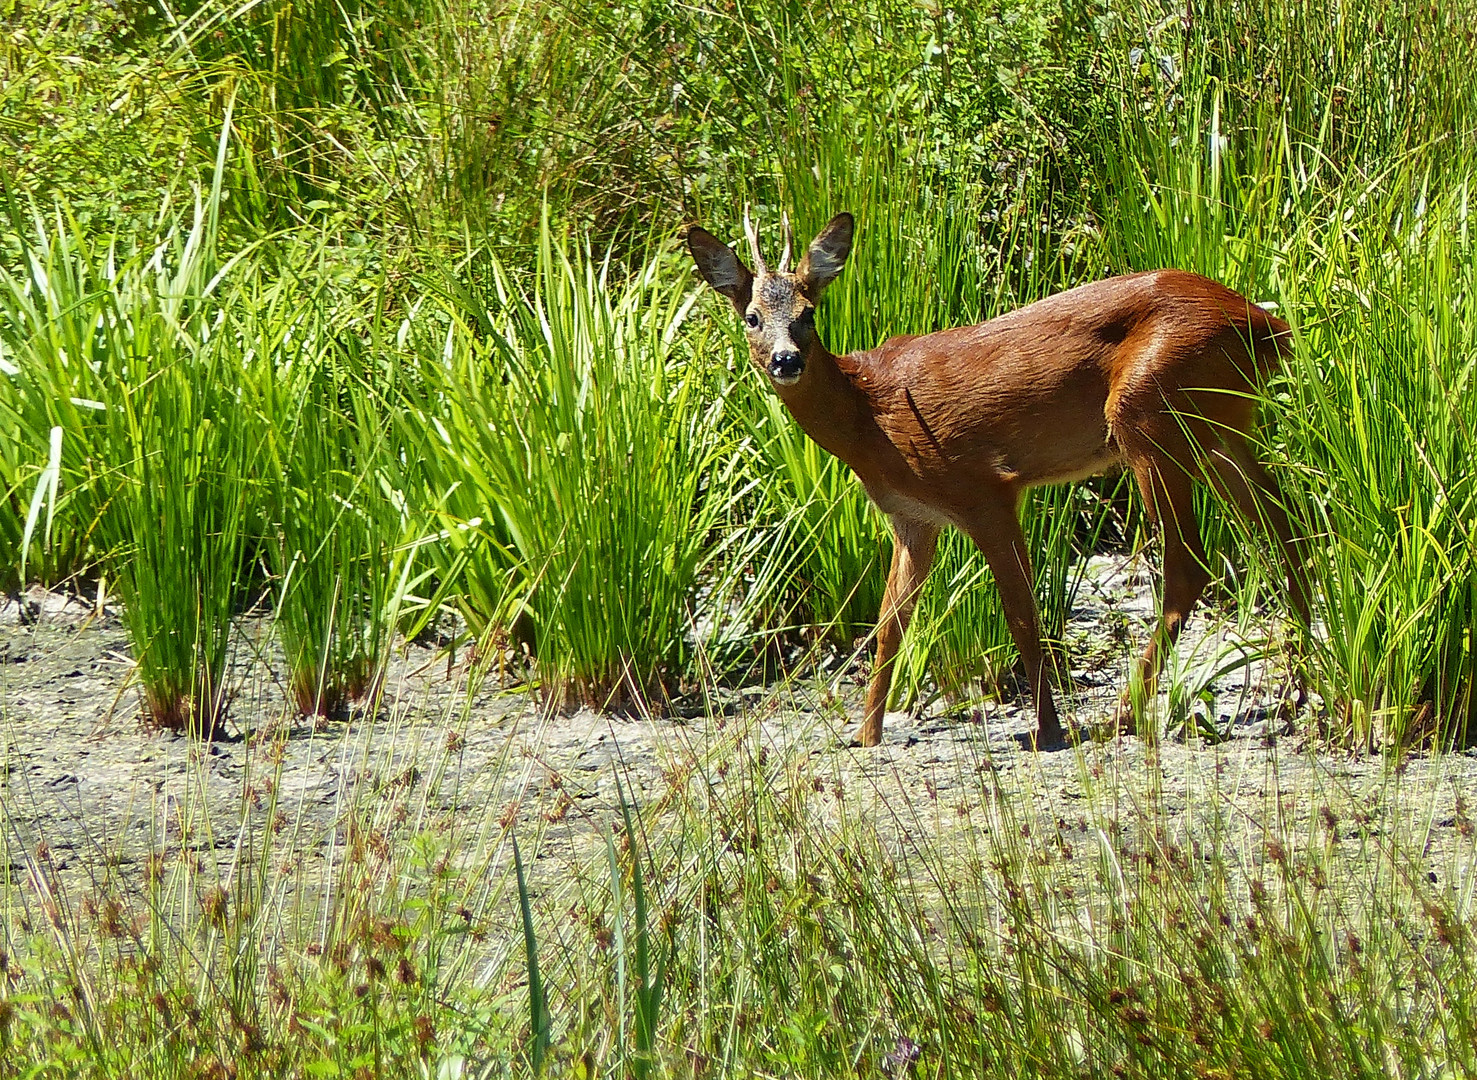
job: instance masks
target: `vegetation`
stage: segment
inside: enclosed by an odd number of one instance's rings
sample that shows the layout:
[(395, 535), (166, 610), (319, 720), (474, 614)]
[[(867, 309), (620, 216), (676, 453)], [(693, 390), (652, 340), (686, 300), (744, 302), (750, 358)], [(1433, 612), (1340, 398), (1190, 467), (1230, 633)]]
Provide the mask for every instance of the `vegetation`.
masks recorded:
[[(676, 240), (687, 221), (731, 237), (747, 204), (772, 241), (783, 209), (803, 237), (843, 207), (858, 215), (859, 248), (820, 312), (821, 335), (837, 351), (980, 318), (1108, 272), (1176, 264), (1276, 305), (1295, 328), (1296, 350), (1264, 401), (1265, 447), (1310, 547), (1317, 620), (1301, 651), (1315, 705), (1296, 721), (1320, 744), (1399, 750), (1466, 738), (1475, 709), (1477, 256), (1467, 222), (1477, 161), (1472, 4), (997, 0), (976, 4), (488, 0), (12, 1), (0, 16), (0, 584), (64, 586), (121, 599), (147, 719), (195, 735), (260, 729), (223, 684), (244, 611), (267, 611), (304, 715), (372, 714), (393, 642), (439, 626), (485, 666), (521, 655), (545, 701), (647, 712), (732, 678), (813, 672), (816, 657), (852, 654), (875, 612), (889, 553), (884, 525), (843, 469), (803, 439), (751, 375), (731, 315), (699, 289)], [(666, 807), (632, 807), (574, 879), (582, 922), (513, 866), (510, 829), (487, 818), (473, 835), (362, 805), (390, 854), (343, 856), (363, 887), (329, 875), (289, 914), (270, 845), (237, 851), (220, 893), (199, 867), (174, 864), (75, 908), (45, 893), (46, 858), (4, 888), (50, 906), (8, 908), (0, 977), (0, 1075), (222, 1075), (228, 1063), (261, 1075), (764, 1072), (811, 1076), (866, 1069), (1158, 1075), (1453, 1074), (1471, 1070), (1470, 911), (1422, 885), (1402, 836), (1360, 832), (1360, 860), (1315, 831), (1266, 838), (1270, 862), (1229, 851), (1224, 822), (1176, 838), (1151, 802), (1130, 820), (1096, 807), (1101, 881), (1084, 924), (1061, 901), (1064, 844), (982, 787), (971, 800), (992, 821), (964, 845), (900, 844), (814, 798), (805, 765), (734, 737), (739, 783), (692, 783)], [(943, 548), (896, 681), (905, 704), (989, 697), (1014, 660), (985, 567), (966, 544)], [(1139, 512), (1115, 477), (1036, 495), (1026, 513), (1047, 632), (1061, 635), (1084, 554), (1139, 540)], [(1206, 534), (1233, 562), (1225, 605), (1280, 614), (1279, 570), (1253, 527), (1207, 498)], [(526, 945), (484, 964), (472, 926), (521, 927)], [(1194, 676), (1167, 687), (1167, 712), (1181, 720)]]
[[(1434, 828), (1430, 785), (1391, 777), (1357, 797), (1330, 776), (1254, 771), (1272, 794), (1238, 804), (1230, 777), (1248, 765), (1238, 749), (1213, 750), (1189, 780), (1190, 813), (1173, 810), (1166, 766), (1133, 756), (1049, 800), (1019, 791), (972, 755), (935, 773), (936, 791), (880, 790), (803, 748), (777, 750), (756, 724), (740, 724), (697, 753), (675, 748), (645, 812), (614, 806), (589, 825), (559, 812), (570, 793), (554, 788), (519, 814), (493, 800), (468, 813), (448, 789), (457, 740), (444, 740), (419, 779), (397, 780), (385, 762), (364, 761), (370, 779), (325, 834), (293, 817), (271, 828), (286, 783), (278, 735), (262, 739), (249, 754), (251, 787), (268, 795), (259, 809), (243, 798), (238, 821), (212, 821), (203, 802), (186, 797), (137, 875), (121, 860), (91, 883), (66, 873), (50, 849), (9, 852), (36, 884), (11, 891), (1, 1076), (703, 1075), (1362, 1076), (1463, 1074), (1473, 1068), (1472, 921), (1465, 877), (1475, 853), (1469, 806), (1458, 801), (1454, 828)], [(466, 715), (421, 717), (460, 733)], [(196, 757), (180, 790), (203, 786)], [(96, 837), (103, 854), (122, 855), (114, 841)]]

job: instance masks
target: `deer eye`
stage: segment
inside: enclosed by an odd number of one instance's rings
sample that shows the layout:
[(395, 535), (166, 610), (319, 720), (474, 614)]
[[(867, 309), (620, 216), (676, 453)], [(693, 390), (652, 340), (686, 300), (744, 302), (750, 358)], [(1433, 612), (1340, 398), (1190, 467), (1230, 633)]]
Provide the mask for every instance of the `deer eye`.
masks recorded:
[(744, 322), (752, 329), (757, 329), (760, 324), (760, 318), (758, 314), (754, 312), (750, 312), (745, 315)]

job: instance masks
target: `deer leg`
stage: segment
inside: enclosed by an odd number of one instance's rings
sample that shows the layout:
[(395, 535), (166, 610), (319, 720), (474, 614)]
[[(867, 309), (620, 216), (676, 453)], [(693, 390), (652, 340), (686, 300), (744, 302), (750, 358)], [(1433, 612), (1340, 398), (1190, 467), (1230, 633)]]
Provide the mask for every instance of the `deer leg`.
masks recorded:
[[(1286, 573), (1288, 602), (1305, 633), (1311, 628), (1311, 613), (1305, 573), (1308, 564), (1306, 547), (1300, 537), (1295, 537), (1283, 506), (1280, 488), (1240, 438), (1226, 438), (1223, 446), (1208, 456), (1210, 475), (1217, 488), (1234, 502), (1245, 516), (1262, 526), (1276, 538)], [(1289, 683), (1281, 694), (1284, 718), (1289, 725), (1307, 698), (1302, 658), (1289, 649)]]
[(939, 528), (933, 524), (893, 516), (894, 546), (891, 566), (878, 621), (876, 650), (866, 702), (863, 722), (857, 737), (857, 746), (870, 747), (881, 743), (884, 713), (891, 686), (893, 667), (896, 655), (935, 557)]
[(1229, 437), (1208, 458), (1212, 479), (1221, 492), (1235, 503), (1244, 515), (1271, 533), (1277, 540), (1288, 583), (1287, 600), (1304, 629), (1310, 627), (1311, 617), (1305, 570), (1307, 563), (1305, 546), (1300, 538), (1295, 537), (1283, 505), (1282, 494), (1276, 482), (1239, 438)]
[[(1134, 472), (1150, 516), (1159, 523), (1163, 544), (1163, 586), (1160, 621), (1137, 665), (1137, 680), (1145, 702), (1152, 700), (1157, 690), (1157, 680), (1168, 652), (1174, 645), (1192, 609), (1210, 579), (1193, 507), (1191, 481), (1188, 473), (1172, 460), (1149, 459), (1133, 463)], [(1137, 730), (1132, 681), (1121, 698), (1115, 720), (1120, 731), (1130, 734)]]
[(1030, 558), (1013, 501), (996, 508), (969, 533), (990, 565), (1001, 599), (1008, 627), (1026, 668), (1037, 712), (1038, 726), (1034, 741), (1038, 749), (1062, 745), (1064, 738), (1055, 702), (1052, 684), (1043, 661), (1043, 651)]

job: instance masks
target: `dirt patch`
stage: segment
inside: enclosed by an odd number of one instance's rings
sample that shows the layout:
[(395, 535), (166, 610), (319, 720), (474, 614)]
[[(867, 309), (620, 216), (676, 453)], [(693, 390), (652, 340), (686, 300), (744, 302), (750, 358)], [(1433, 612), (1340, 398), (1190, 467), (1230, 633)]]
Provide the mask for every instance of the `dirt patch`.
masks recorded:
[[(1234, 822), (1249, 839), (1273, 826), (1313, 829), (1323, 806), (1360, 807), (1371, 819), (1400, 806), (1398, 828), (1420, 838), (1416, 849), (1437, 862), (1458, 840), (1457, 796), (1477, 781), (1477, 755), (1412, 756), (1397, 770), (1387, 760), (1310, 750), (1298, 739), (1277, 739), (1272, 715), (1283, 680), (1274, 649), (1243, 647), (1244, 659), (1228, 664), (1235, 638), (1224, 616), (1200, 614), (1179, 650), (1184, 662), (1220, 672), (1197, 698), (1201, 712), (1228, 735), (1222, 742), (1164, 740), (1157, 748), (1131, 737), (1040, 756), (1020, 749), (1035, 720), (1026, 701), (889, 715), (884, 744), (871, 752), (848, 749), (844, 740), (860, 711), (861, 677), (811, 674), (778, 686), (725, 690), (663, 719), (547, 714), (527, 694), (500, 690), (490, 680), (469, 693), (466, 669), (431, 649), (408, 644), (397, 653), (379, 712), (344, 722), (304, 723), (288, 706), (281, 663), (264, 622), (242, 626), (232, 664), (233, 736), (207, 746), (141, 727), (126, 638), (116, 615), (61, 596), (35, 592), (0, 605), (0, 804), (10, 885), (34, 884), (43, 867), (55, 881), (80, 887), (108, 876), (136, 877), (160, 851), (226, 863), (245, 850), (273, 850), (275, 858), (329, 858), (379, 821), (443, 826), (470, 852), (512, 823), (536, 837), (540, 880), (551, 881), (593, 850), (618, 812), (617, 776), (638, 803), (670, 797), (699, 778), (712, 791), (722, 788), (732, 756), (757, 751), (795, 762), (815, 788), (821, 819), (868, 813), (891, 841), (991, 827), (980, 815), (983, 791), (1011, 801), (1044, 823), (1085, 829), (1114, 807), (1152, 801), (1170, 823)], [(1089, 570), (1068, 634), (1074, 665), (1070, 707), (1079, 719), (1101, 719), (1116, 699), (1132, 640), (1141, 642), (1153, 597), (1140, 563), (1097, 558)]]

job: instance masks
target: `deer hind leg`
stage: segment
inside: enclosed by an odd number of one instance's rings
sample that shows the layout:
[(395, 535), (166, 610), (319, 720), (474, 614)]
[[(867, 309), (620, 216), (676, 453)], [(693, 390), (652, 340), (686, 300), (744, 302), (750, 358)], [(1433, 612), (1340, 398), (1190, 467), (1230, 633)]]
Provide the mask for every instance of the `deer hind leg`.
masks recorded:
[[(1174, 645), (1190, 613), (1210, 579), (1193, 506), (1191, 476), (1175, 456), (1160, 454), (1130, 458), (1132, 467), (1150, 517), (1159, 523), (1163, 544), (1163, 586), (1160, 620), (1138, 663), (1136, 678), (1144, 702), (1152, 701), (1167, 653)], [(1134, 681), (1122, 695), (1115, 719), (1120, 732), (1133, 733), (1137, 727), (1134, 703)]]
[(863, 722), (856, 740), (857, 746), (870, 747), (881, 743), (884, 713), (890, 690), (895, 658), (934, 560), (939, 529), (934, 524), (893, 516), (892, 521), (894, 536), (894, 547), (891, 565), (878, 622), (876, 652), (866, 702)]
[(1310, 625), (1311, 617), (1305, 570), (1307, 563), (1305, 545), (1300, 537), (1295, 537), (1285, 510), (1280, 488), (1253, 454), (1241, 435), (1223, 435), (1222, 444), (1207, 457), (1207, 476), (1222, 495), (1230, 499), (1248, 519), (1264, 528), (1276, 539), (1287, 578), (1289, 604), (1305, 630)]
[[(1238, 435), (1223, 437), (1223, 445), (1209, 455), (1207, 461), (1207, 476), (1221, 493), (1235, 503), (1244, 516), (1264, 528), (1275, 537), (1287, 577), (1287, 599), (1305, 634), (1311, 627), (1311, 614), (1306, 575), (1308, 563), (1306, 546), (1302, 538), (1294, 535), (1284, 507), (1280, 488), (1247, 446), (1244, 438)], [(1284, 718), (1289, 725), (1307, 700), (1306, 681), (1302, 655), (1293, 646), (1289, 651), (1289, 680), (1280, 694)]]
[(1029, 554), (1013, 498), (981, 515), (968, 532), (990, 565), (998, 589), (1009, 630), (1025, 665), (1036, 707), (1038, 724), (1034, 742), (1037, 749), (1063, 745), (1064, 737), (1055, 703), (1052, 683), (1045, 664)]

